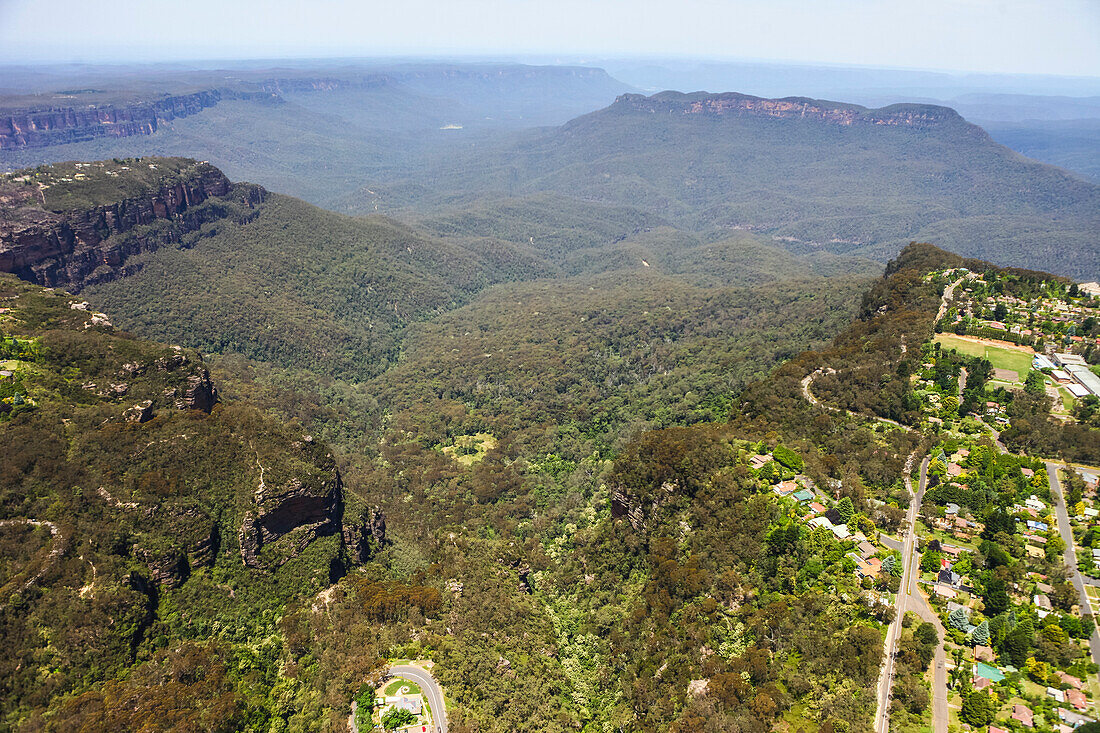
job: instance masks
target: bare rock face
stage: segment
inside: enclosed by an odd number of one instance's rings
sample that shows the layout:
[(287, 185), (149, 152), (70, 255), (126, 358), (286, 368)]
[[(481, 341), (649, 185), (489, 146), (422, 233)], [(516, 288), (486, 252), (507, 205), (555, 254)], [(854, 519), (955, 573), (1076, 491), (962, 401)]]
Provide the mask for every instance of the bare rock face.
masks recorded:
[(319, 536), (340, 531), (343, 510), (341, 477), (330, 456), (323, 473), (306, 478), (294, 477), (278, 488), (263, 485), (256, 493), (254, 507), (245, 513), (238, 535), (243, 563), (249, 567), (260, 568), (265, 566), (259, 555), (263, 547), (286, 538), (292, 541), (282, 554), (282, 559), (275, 563), (281, 564), (300, 553), (311, 542)]
[[(663, 92), (649, 97), (639, 94), (624, 94), (617, 98), (614, 107), (620, 111), (724, 117), (762, 117), (813, 120), (842, 126), (863, 125), (927, 128), (947, 124), (967, 125), (959, 114), (948, 107), (918, 104), (899, 104), (877, 109), (868, 109), (860, 106), (798, 97), (770, 99), (730, 92), (722, 94)], [(969, 125), (977, 133), (981, 128)]]
[[(76, 210), (50, 211), (33, 187), (0, 182), (0, 271), (13, 273), (23, 279), (49, 287), (63, 286), (73, 292), (93, 283), (108, 281), (128, 272), (126, 262), (135, 255), (157, 249), (226, 215), (224, 207), (200, 207), (206, 200), (228, 197), (233, 189), (234, 200), (252, 209), (264, 199), (266, 192), (258, 186), (234, 187), (221, 171), (206, 163), (194, 162), (176, 177), (162, 185), (113, 203)], [(167, 221), (169, 226), (149, 227), (159, 220)]]
[(124, 413), (124, 419), (128, 422), (139, 423), (145, 423), (152, 419), (154, 414), (153, 409), (153, 402), (150, 400), (145, 400), (127, 409)]
[(610, 493), (612, 518), (624, 518), (628, 520), (635, 531), (643, 531), (647, 525), (647, 515), (655, 512), (671, 498), (677, 490), (675, 483), (665, 482), (653, 494), (651, 500), (642, 500), (628, 492), (621, 486), (613, 486)]
[(118, 106), (110, 105), (79, 108), (68, 107), (14, 110), (0, 117), (0, 150), (40, 147), (89, 140), (102, 137), (123, 137), (153, 134), (161, 122), (195, 114), (218, 103), (223, 95), (219, 90), (207, 90), (188, 94), (169, 96), (146, 102)]
[(182, 405), (183, 409), (198, 410), (209, 413), (217, 401), (217, 391), (207, 369), (203, 367), (201, 371), (188, 377), (187, 385), (182, 398)]
[(387, 544), (385, 512), (381, 508), (376, 506), (370, 512), (369, 517), (358, 523), (346, 523), (343, 528), (343, 540), (352, 561), (359, 564), (368, 562), (376, 552)]
[(134, 556), (145, 563), (149, 570), (151, 581), (157, 585), (167, 588), (176, 588), (183, 584), (189, 576), (190, 570), (186, 555), (180, 548), (173, 547), (163, 551), (158, 552), (139, 547), (134, 547)]

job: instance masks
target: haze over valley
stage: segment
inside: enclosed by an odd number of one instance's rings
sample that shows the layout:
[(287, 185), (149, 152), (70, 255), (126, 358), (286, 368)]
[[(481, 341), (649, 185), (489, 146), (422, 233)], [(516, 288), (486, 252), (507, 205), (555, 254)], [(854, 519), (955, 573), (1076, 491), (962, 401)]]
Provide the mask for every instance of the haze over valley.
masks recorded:
[(1100, 58), (1087, 42), (1100, 17), (1087, 3), (1057, 0), (1041, 14), (1023, 3), (933, 2), (926, 8), (856, 8), (847, 1), (662, 5), (456, 7), (419, 0), (406, 8), (345, 3), (116, 8), (112, 21), (66, 0), (51, 28), (29, 2), (0, 5), (0, 488), (0, 729), (18, 731), (665, 731), (857, 733), (1100, 729), (1100, 595)]

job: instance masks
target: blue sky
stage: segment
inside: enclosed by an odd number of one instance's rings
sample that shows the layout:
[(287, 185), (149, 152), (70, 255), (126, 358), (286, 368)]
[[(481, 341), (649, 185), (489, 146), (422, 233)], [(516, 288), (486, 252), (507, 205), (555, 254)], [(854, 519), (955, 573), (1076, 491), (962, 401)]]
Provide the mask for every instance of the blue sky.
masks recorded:
[(411, 55), (426, 56), (491, 56), (558, 55), (573, 61), (588, 56), (687, 56), (988, 72), (1100, 76), (1100, 0), (585, 0), (315, 0), (290, 2), (286, 0), (0, 0), (0, 62), (221, 59), (244, 58)]

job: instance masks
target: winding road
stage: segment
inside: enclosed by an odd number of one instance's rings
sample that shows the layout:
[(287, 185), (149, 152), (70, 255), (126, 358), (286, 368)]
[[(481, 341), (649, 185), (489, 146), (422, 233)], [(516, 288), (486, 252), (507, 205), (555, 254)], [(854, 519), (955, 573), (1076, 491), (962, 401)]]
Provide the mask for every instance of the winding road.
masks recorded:
[(803, 396), (810, 404), (832, 411), (865, 418), (889, 424), (907, 432), (914, 432), (914, 429), (893, 420), (872, 414), (864, 414), (856, 413), (820, 402), (813, 394), (810, 388), (814, 379), (823, 374), (837, 374), (836, 370), (831, 368), (822, 368), (814, 371), (801, 380), (801, 388)]
[(448, 727), (443, 692), (442, 688), (428, 670), (416, 665), (393, 665), (388, 668), (388, 673), (393, 676), (408, 679), (419, 685), (425, 698), (430, 706), (436, 730), (440, 733), (447, 733)]

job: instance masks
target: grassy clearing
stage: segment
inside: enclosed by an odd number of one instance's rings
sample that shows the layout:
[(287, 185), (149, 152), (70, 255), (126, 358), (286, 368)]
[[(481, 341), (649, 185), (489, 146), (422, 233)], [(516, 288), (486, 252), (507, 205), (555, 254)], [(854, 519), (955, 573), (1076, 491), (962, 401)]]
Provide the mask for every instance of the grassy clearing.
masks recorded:
[(482, 460), (489, 451), (496, 447), (497, 441), (495, 437), (487, 433), (479, 433), (472, 435), (462, 435), (455, 438), (454, 445), (443, 447), (442, 452), (449, 456), (457, 462), (466, 466), (470, 466)]
[(396, 677), (387, 684), (383, 690), (383, 696), (396, 696), (403, 687), (409, 687), (407, 694), (422, 694), (421, 688), (414, 682), (404, 678)]
[(938, 334), (935, 340), (940, 343), (946, 348), (952, 348), (962, 353), (972, 356), (980, 356), (989, 360), (995, 368), (1011, 370), (1016, 372), (1022, 382), (1031, 368), (1032, 355), (1025, 351), (985, 345), (971, 341), (949, 334)]

